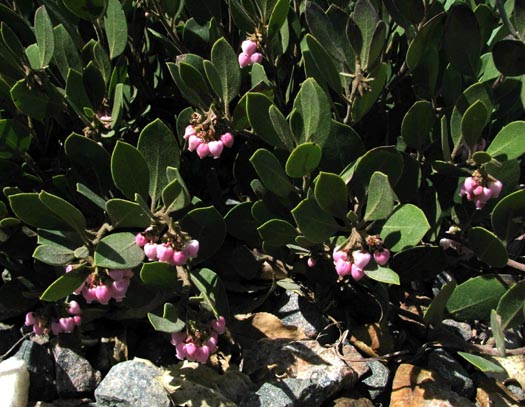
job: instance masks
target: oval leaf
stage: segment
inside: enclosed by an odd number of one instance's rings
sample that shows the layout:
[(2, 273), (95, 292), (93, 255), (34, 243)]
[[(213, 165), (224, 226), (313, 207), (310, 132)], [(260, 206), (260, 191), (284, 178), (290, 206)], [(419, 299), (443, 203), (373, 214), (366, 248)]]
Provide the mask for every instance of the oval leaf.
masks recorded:
[(386, 219), (392, 212), (394, 204), (394, 193), (389, 183), (388, 178), (385, 174), (377, 171), (372, 174), (369, 185), (366, 210), (364, 220), (369, 221), (384, 219)]
[(469, 230), (468, 237), (469, 246), (480, 260), (493, 267), (503, 267), (507, 264), (508, 256), (505, 246), (503, 244), (493, 233), (482, 227), (474, 227)]
[(293, 187), (277, 157), (269, 151), (265, 149), (259, 149), (251, 156), (250, 161), (265, 187), (272, 192), (281, 197), (286, 197), (289, 193), (293, 191)]
[(321, 159), (321, 149), (316, 143), (305, 143), (296, 147), (289, 156), (285, 168), (286, 174), (293, 178), (300, 178), (311, 173), (318, 166)]
[(404, 204), (397, 207), (395, 211), (386, 222), (383, 227), (381, 233), (381, 237), (385, 245), (394, 251), (400, 251), (404, 249), (418, 244), (430, 229), (430, 226), (426, 217), (422, 210), (411, 204)]
[(135, 193), (138, 193), (143, 199), (147, 199), (148, 195), (150, 175), (148, 165), (142, 153), (137, 149), (131, 145), (121, 141), (117, 141), (111, 160), (111, 172), (113, 180), (118, 189), (129, 199), (134, 199)]
[(115, 233), (104, 237), (95, 248), (94, 263), (97, 267), (104, 267), (112, 269), (123, 269), (135, 267), (141, 263), (144, 258), (144, 252), (135, 242), (135, 236), (131, 233), (126, 232), (122, 233)]

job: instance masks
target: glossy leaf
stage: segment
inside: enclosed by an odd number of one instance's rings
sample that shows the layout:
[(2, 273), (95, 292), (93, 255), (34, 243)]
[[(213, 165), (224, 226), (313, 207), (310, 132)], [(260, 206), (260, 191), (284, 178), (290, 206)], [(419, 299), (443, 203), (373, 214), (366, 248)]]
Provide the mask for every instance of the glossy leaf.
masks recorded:
[(213, 206), (194, 209), (187, 213), (180, 221), (181, 227), (191, 238), (199, 241), (200, 245), (199, 253), (197, 258), (192, 261), (197, 262), (201, 262), (207, 259), (217, 252), (222, 245), (226, 236), (226, 226), (222, 216)]
[(251, 156), (250, 161), (262, 182), (270, 191), (281, 197), (285, 197), (293, 191), (293, 187), (277, 157), (269, 151), (265, 149), (259, 149)]
[(321, 149), (316, 143), (303, 143), (296, 147), (289, 156), (286, 163), (285, 170), (287, 175), (293, 178), (300, 178), (309, 174), (318, 167), (321, 157)]
[(417, 207), (411, 204), (403, 204), (398, 206), (383, 226), (381, 232), (381, 237), (385, 245), (393, 251), (399, 251), (417, 245), (423, 238), (430, 228), (428, 221), (423, 211)]
[[(143, 198), (147, 198), (148, 194), (150, 178), (149, 169), (148, 165), (142, 153), (132, 145), (118, 140), (111, 158), (111, 172), (113, 180), (118, 189), (129, 199), (133, 199), (136, 192)], [(158, 147), (152, 146), (153, 150)], [(154, 173), (154, 178), (158, 175)]]
[(52, 59), (55, 47), (55, 40), (53, 30), (53, 26), (45, 6), (40, 6), (35, 13), (35, 34), (39, 51), (39, 56), (40, 68), (46, 67)]
[(468, 242), (469, 246), (480, 260), (494, 267), (503, 267), (507, 264), (508, 256), (505, 246), (503, 244), (493, 233), (482, 227), (474, 227), (469, 230), (468, 237)]
[(178, 144), (173, 133), (167, 125), (158, 118), (145, 127), (140, 134), (137, 148), (142, 154), (145, 160), (149, 170), (149, 195), (154, 203), (161, 197), (161, 193), (168, 183), (166, 172), (167, 166), (178, 167), (180, 163), (180, 153)]
[(394, 193), (389, 183), (387, 175), (377, 171), (372, 174), (369, 185), (366, 210), (364, 220), (371, 221), (385, 219), (392, 213), (394, 205)]
[(472, 278), (457, 286), (447, 303), (447, 309), (455, 318), (463, 320), (480, 320), (489, 321), (491, 310), (496, 308), (500, 298), (506, 292), (506, 287), (496, 275), (485, 275)]
[(321, 209), (315, 199), (310, 198), (302, 201), (291, 211), (292, 215), (300, 231), (306, 238), (315, 243), (321, 243), (325, 241), (339, 229), (339, 225), (335, 221), (332, 216)]
[(494, 208), (491, 215), (492, 226), (495, 233), (500, 239), (508, 242), (519, 233), (523, 226), (523, 223), (525, 219), (525, 190), (519, 190), (501, 199)]
[(64, 274), (52, 283), (44, 292), (40, 297), (41, 300), (50, 302), (54, 302), (62, 299), (69, 295), (74, 291), (81, 286), (89, 274), (90, 270), (86, 267), (78, 267), (67, 273)]
[(515, 121), (502, 128), (488, 147), (486, 152), (496, 159), (500, 161), (510, 160), (518, 158), (525, 153), (525, 121)]
[(121, 4), (120, 0), (107, 0), (107, 8), (104, 20), (104, 25), (109, 48), (109, 57), (112, 59), (120, 55), (125, 50), (127, 43), (127, 38), (128, 30), (126, 17)]
[(314, 195), (319, 207), (329, 214), (344, 219), (348, 209), (348, 196), (347, 187), (341, 177), (335, 174), (325, 172), (321, 172), (316, 180), (314, 191)]
[(401, 134), (408, 147), (420, 150), (430, 141), (430, 133), (433, 128), (435, 120), (435, 114), (431, 103), (427, 101), (416, 101), (403, 118), (401, 129)]
[(115, 233), (105, 236), (98, 244), (95, 249), (94, 260), (94, 264), (98, 267), (104, 267), (112, 269), (123, 269), (135, 267), (141, 263), (144, 258), (144, 252), (135, 242), (135, 235), (126, 231), (121, 233)]
[(292, 225), (285, 221), (280, 219), (272, 219), (257, 228), (257, 229), (263, 241), (268, 244), (274, 246), (284, 246), (288, 244), (294, 244), (296, 238), (298, 234), (297, 230)]
[(496, 310), (501, 318), (501, 329), (515, 328), (525, 321), (524, 311), (525, 297), (525, 280), (523, 280), (510, 287), (507, 291), (500, 299)]

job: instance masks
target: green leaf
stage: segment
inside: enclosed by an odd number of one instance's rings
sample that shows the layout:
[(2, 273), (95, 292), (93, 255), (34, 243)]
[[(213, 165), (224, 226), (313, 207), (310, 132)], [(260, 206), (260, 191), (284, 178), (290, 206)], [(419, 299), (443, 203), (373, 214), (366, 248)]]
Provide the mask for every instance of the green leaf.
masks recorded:
[(525, 218), (525, 190), (520, 190), (506, 196), (497, 203), (492, 212), (491, 217), (492, 226), (495, 233), (499, 238), (509, 243), (522, 229)]
[(120, 0), (108, 0), (107, 5), (106, 15), (104, 19), (104, 26), (109, 47), (109, 57), (112, 59), (118, 56), (125, 50), (127, 43), (127, 38), (128, 30), (126, 17), (121, 4)]
[(331, 111), (330, 102), (324, 91), (313, 78), (308, 78), (301, 86), (300, 90), (297, 94), (293, 104), (294, 111), (291, 118), (292, 129), (299, 143), (310, 142), (314, 142), (323, 147), (329, 134), (331, 121)]
[(135, 267), (141, 263), (144, 258), (144, 252), (135, 242), (135, 237), (132, 233), (126, 232), (121, 233), (116, 233), (105, 236), (98, 244), (95, 249), (94, 260), (94, 264), (98, 267), (104, 267), (112, 269), (123, 269)]
[(525, 121), (514, 121), (501, 129), (496, 136), (487, 149), (486, 152), (499, 161), (511, 160), (518, 158), (525, 153)]
[(503, 244), (493, 233), (482, 227), (474, 227), (469, 230), (468, 237), (469, 246), (480, 260), (493, 267), (503, 267), (507, 264), (508, 256), (505, 246)]
[(35, 250), (32, 257), (44, 263), (54, 266), (62, 266), (66, 264), (75, 258), (74, 251), (65, 247), (61, 246), (49, 245), (39, 245)]
[(421, 169), (422, 165), (417, 159), (410, 154), (404, 152), (402, 153), (403, 161), (403, 172), (394, 190), (394, 191), (397, 196), (397, 200), (402, 203), (412, 202), (417, 199), (420, 193), (419, 189), (421, 185), (422, 179)]
[(199, 241), (200, 247), (198, 257), (192, 262), (201, 262), (209, 258), (219, 250), (226, 236), (226, 226), (221, 214), (212, 206), (194, 209), (189, 212), (181, 219), (180, 223), (183, 230), (191, 236), (191, 238)]
[(171, 130), (159, 119), (157, 119), (146, 126), (142, 131), (140, 135), (137, 147), (142, 154), (145, 160), (149, 170), (149, 195), (154, 203), (161, 197), (161, 191), (165, 188), (168, 183), (166, 172), (168, 166), (178, 167), (180, 163), (180, 153), (177, 141)]
[(289, 124), (284, 116), (281, 112), (274, 104), (269, 107), (269, 117), (273, 127), (280, 140), (287, 150), (291, 151), (294, 148), (295, 140), (291, 130)]
[(31, 137), (29, 131), (22, 127), (17, 121), (10, 119), (0, 119), (0, 158), (10, 158), (22, 154), (28, 150), (31, 143)]
[(163, 202), (164, 204), (170, 212), (185, 208), (191, 203), (191, 197), (188, 189), (178, 169), (173, 167), (166, 167), (166, 173), (169, 183), (162, 192)]
[(483, 151), (476, 151), (472, 156), (472, 160), (478, 165), (480, 165), (488, 163), (492, 161), (492, 157), (490, 155)]
[(329, 214), (337, 217), (341, 219), (344, 219), (348, 210), (348, 194), (347, 187), (341, 177), (335, 174), (324, 172), (320, 172), (315, 184), (314, 195), (319, 207)]
[(341, 80), (337, 69), (331, 56), (315, 37), (308, 33), (305, 38), (312, 58), (320, 74), (329, 86), (336, 92), (341, 92), (342, 90)]
[(41, 300), (51, 302), (59, 301), (69, 295), (78, 288), (80, 287), (90, 273), (90, 269), (87, 267), (78, 267), (67, 273), (65, 273), (51, 284), (40, 297)]
[(294, 244), (298, 233), (294, 226), (287, 222), (283, 220), (279, 219), (271, 219), (256, 229), (265, 243), (274, 246), (284, 246), (288, 244)]
[(145, 228), (151, 225), (151, 220), (148, 213), (144, 212), (141, 206), (137, 203), (122, 199), (115, 198), (107, 201), (105, 205), (105, 208), (111, 221), (112, 226), (115, 228), (125, 228), (129, 227), (138, 228)]
[(445, 310), (447, 303), (456, 287), (457, 283), (453, 280), (444, 285), (437, 294), (432, 301), (430, 305), (427, 309), (424, 315), (424, 323), (434, 325), (435, 327), (440, 326), (444, 318)]
[(446, 13), (439, 13), (426, 22), (423, 27), (419, 30), (409, 46), (406, 56), (406, 61), (407, 65), (411, 71), (414, 71), (422, 61), (431, 48), (440, 40), (445, 20)]
[(185, 326), (185, 322), (180, 319), (178, 319), (174, 322), (170, 320), (156, 315), (151, 313), (147, 313), (148, 319), (153, 327), (156, 331), (169, 333), (180, 332)]
[(469, 107), (465, 112), (461, 120), (461, 130), (465, 143), (472, 149), (480, 138), (483, 130), (489, 121), (490, 115), (485, 105), (482, 101), (478, 100)]
[(68, 249), (73, 252), (77, 248), (83, 244), (82, 240), (77, 233), (69, 231), (53, 230), (40, 229), (38, 229), (38, 234), (37, 243), (40, 245), (56, 246), (55, 247)]
[(369, 73), (368, 78), (373, 78), (373, 81), (369, 82), (370, 91), (365, 93), (364, 95), (356, 98), (352, 106), (351, 116), (354, 123), (359, 122), (371, 109), (383, 91), (386, 83), (388, 71), (388, 65), (385, 63), (381, 63)]
[(507, 329), (514, 328), (521, 324), (525, 321), (524, 311), (525, 297), (525, 280), (522, 280), (509, 288), (506, 293), (502, 295), (497, 306), (496, 311), (501, 317), (501, 329)]
[(67, 224), (81, 236), (85, 236), (86, 220), (82, 212), (73, 205), (65, 200), (55, 195), (42, 191), (38, 195), (40, 201), (53, 213)]
[(477, 368), (483, 372), (501, 373), (505, 373), (505, 369), (500, 366), (500, 365), (490, 361), (485, 358), (481, 356), (471, 354), (459, 351), (457, 353), (467, 361)]
[(503, 39), (503, 40), (496, 42), (493, 47), (492, 52), (493, 60), (496, 67), (504, 76), (519, 76), (525, 74), (525, 44), (521, 41), (510, 39)]
[(411, 204), (403, 204), (398, 206), (383, 226), (381, 233), (381, 237), (385, 245), (393, 251), (399, 251), (409, 247), (417, 245), (423, 238), (430, 228), (428, 221), (423, 211), (417, 207)]
[(39, 194), (35, 193), (22, 193), (18, 194), (9, 195), (9, 201), (11, 208), (14, 213), (20, 220), (29, 225), (35, 227), (45, 229), (69, 230), (72, 227), (47, 207), (39, 198)]
[(222, 91), (220, 95), (224, 104), (226, 105), (238, 95), (241, 83), (240, 68), (237, 59), (237, 55), (229, 43), (223, 38), (216, 41), (211, 50), (211, 61), (216, 70), (219, 75), (221, 84)]
[(50, 62), (53, 56), (55, 47), (55, 41), (52, 23), (46, 10), (45, 6), (41, 6), (36, 10), (34, 20), (35, 18), (35, 34), (40, 55), (40, 68), (46, 67)]
[(140, 273), (141, 280), (146, 284), (171, 289), (176, 289), (181, 287), (181, 283), (178, 278), (177, 272), (175, 268), (164, 262), (149, 262), (143, 264)]
[(67, 74), (66, 87), (66, 99), (69, 103), (74, 105), (74, 108), (78, 115), (83, 115), (84, 108), (89, 108), (93, 109), (92, 103), (85, 89), (84, 85), (83, 76), (78, 72), (73, 69), (69, 69)]
[(129, 199), (133, 199), (136, 192), (144, 199), (147, 199), (150, 179), (149, 168), (147, 163), (142, 153), (137, 149), (131, 145), (118, 140), (111, 158), (111, 172), (113, 180), (118, 189)]
[(358, 0), (355, 4), (354, 12), (352, 15), (352, 19), (357, 26), (360, 32), (362, 40), (362, 44), (360, 52), (362, 65), (365, 69), (368, 68), (368, 53), (371, 47), (373, 37), (379, 18), (376, 10), (369, 0)]
[(490, 316), (490, 326), (499, 354), (499, 356), (504, 357), (506, 352), (505, 334), (504, 334), (502, 326), (501, 316), (493, 309)]
[(61, 24), (55, 27), (54, 27), (55, 49), (53, 56), (55, 63), (61, 74), (63, 79), (67, 80), (69, 68), (81, 73), (82, 68), (82, 63), (76, 46), (67, 29)]
[(398, 274), (393, 270), (388, 267), (382, 266), (371, 262), (369, 267), (365, 268), (364, 272), (370, 279), (387, 284), (400, 285), (400, 279)]
[(322, 155), (321, 162), (319, 166), (323, 171), (339, 173), (351, 162), (358, 158), (366, 152), (365, 146), (359, 136), (352, 127), (345, 125), (334, 120), (331, 120), (330, 132), (325, 144), (322, 148)]
[(295, 148), (291, 153), (286, 162), (285, 170), (287, 175), (294, 178), (301, 178), (309, 174), (318, 167), (321, 157), (321, 149), (316, 143), (303, 143)]
[(225, 289), (220, 279), (215, 272), (207, 268), (203, 268), (199, 270), (190, 272), (190, 277), (192, 282), (197, 288), (216, 317), (220, 315), (227, 315), (229, 314), (227, 297)]
[(224, 217), (227, 227), (228, 234), (239, 240), (247, 242), (252, 246), (258, 246), (259, 240), (259, 236), (257, 230), (257, 223), (251, 213), (254, 202), (246, 201), (248, 202), (243, 202), (232, 207)]
[(476, 18), (470, 7), (465, 4), (457, 4), (450, 9), (448, 13), (445, 28), (445, 40), (444, 47), (452, 66), (462, 73), (474, 77), (478, 74), (480, 63), (481, 39), (481, 35), (478, 23)]
[(64, 4), (70, 12), (84, 20), (93, 21), (95, 20), (103, 14), (106, 8), (107, 0), (63, 0)]
[(47, 117), (49, 102), (49, 96), (39, 89), (40, 88), (31, 87), (29, 83), (25, 78), (19, 81), (11, 88), (10, 93), (14, 105), (23, 113), (43, 123)]
[(339, 226), (335, 221), (333, 217), (321, 209), (315, 199), (309, 198), (300, 202), (291, 212), (296, 223), (302, 234), (308, 239), (314, 243), (321, 243), (325, 241), (337, 231), (339, 230)]
[(428, 281), (432, 279), (446, 268), (448, 263), (442, 248), (438, 246), (418, 246), (396, 253), (390, 261), (389, 266), (397, 271), (403, 281)]
[(257, 93), (251, 92), (247, 94), (246, 101), (246, 111), (250, 125), (258, 137), (265, 142), (273, 146), (280, 148), (287, 149), (285, 144), (281, 140), (279, 136), (275, 130), (269, 115), (269, 110), (273, 103), (267, 96), (262, 93)]
[(407, 146), (419, 150), (429, 143), (430, 139), (430, 134), (434, 126), (435, 118), (434, 110), (431, 103), (427, 101), (416, 101), (409, 110), (404, 117), (401, 127), (401, 134)]
[(366, 210), (364, 220), (367, 221), (371, 221), (385, 219), (392, 213), (394, 205), (394, 193), (389, 183), (387, 175), (377, 171), (372, 174), (369, 185)]
[(259, 149), (251, 156), (250, 161), (261, 180), (267, 189), (281, 197), (287, 197), (293, 190), (293, 186), (290, 182), (277, 157), (269, 151), (265, 149)]
[(476, 319), (486, 321), (489, 319), (491, 310), (496, 308), (501, 296), (505, 293), (506, 287), (501, 281), (499, 275), (485, 275), (472, 278), (456, 287), (447, 304), (447, 309), (455, 318), (463, 320), (474, 320)]
[(272, 10), (268, 23), (267, 33), (268, 41), (271, 41), (276, 34), (278, 34), (282, 26), (286, 20), (290, 6), (290, 0), (276, 0), (275, 5)]

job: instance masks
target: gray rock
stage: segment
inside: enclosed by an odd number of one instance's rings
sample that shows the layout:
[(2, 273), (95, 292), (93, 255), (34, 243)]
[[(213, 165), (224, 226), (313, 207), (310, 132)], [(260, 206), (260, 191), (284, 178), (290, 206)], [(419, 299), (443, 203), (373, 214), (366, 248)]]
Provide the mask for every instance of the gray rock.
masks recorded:
[(170, 402), (168, 395), (160, 381), (155, 379), (162, 374), (162, 370), (145, 361), (137, 360), (133, 360), (120, 363), (111, 368), (107, 375), (95, 391), (95, 396), (98, 407), (170, 407)]
[(269, 302), (270, 306), (269, 312), (279, 317), (284, 325), (298, 326), (310, 338), (314, 338), (329, 324), (329, 320), (323, 315), (316, 305), (297, 293), (292, 291), (286, 291), (277, 296), (272, 298), (274, 301)]
[(442, 322), (444, 328), (452, 332), (462, 338), (466, 341), (469, 341), (472, 337), (472, 327), (467, 323), (463, 322), (459, 322), (452, 319), (444, 319)]
[[(267, 406), (280, 407), (300, 406), (305, 407), (317, 407), (343, 388), (351, 388), (355, 382), (357, 377), (356, 372), (337, 356), (333, 348), (324, 348), (316, 341), (311, 340), (283, 343), (264, 356), (263, 366), (273, 366), (274, 377), (278, 374), (285, 378), (278, 380), (263, 381), (262, 385), (256, 391), (249, 394), (241, 401), (240, 406), (245, 407)], [(264, 355), (259, 355), (256, 359), (262, 362)], [(261, 349), (269, 349), (262, 345)]]
[(55, 380), (55, 365), (54, 360), (47, 347), (30, 340), (24, 340), (15, 356), (19, 359), (25, 361), (30, 377), (29, 400), (53, 401), (57, 395)]
[(449, 353), (442, 349), (436, 349), (429, 354), (428, 359), (428, 364), (431, 369), (435, 371), (447, 381), (452, 389), (453, 390), (460, 395), (464, 397), (469, 398), (474, 394), (475, 388), (473, 381), (461, 364), (454, 359)]
[(73, 350), (68, 348), (62, 347), (57, 344), (53, 349), (56, 365), (56, 385), (58, 393), (62, 397), (79, 397), (93, 392), (101, 380), (101, 373), (92, 367), (90, 363), (82, 356)]
[(390, 371), (381, 361), (373, 361), (367, 362), (367, 366), (369, 367), (369, 371), (361, 381), (360, 386), (363, 390), (367, 392), (371, 399), (374, 400), (382, 394), (388, 386), (390, 378)]

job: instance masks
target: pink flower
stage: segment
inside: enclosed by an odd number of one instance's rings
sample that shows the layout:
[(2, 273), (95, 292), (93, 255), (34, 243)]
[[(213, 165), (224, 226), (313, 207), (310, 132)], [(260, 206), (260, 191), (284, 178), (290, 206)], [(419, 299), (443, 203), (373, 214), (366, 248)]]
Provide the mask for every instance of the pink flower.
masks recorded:
[(62, 330), (62, 332), (69, 333), (73, 331), (75, 326), (74, 319), (71, 317), (68, 317), (64, 318), (60, 318), (58, 322)]
[(73, 320), (75, 325), (77, 325), (77, 326), (81, 324), (82, 318), (80, 315), (75, 315), (74, 317), (73, 315)]
[(111, 297), (112, 297), (118, 302), (122, 301), (123, 298), (125, 298), (126, 293), (130, 283), (129, 279), (121, 279), (123, 280), (113, 281), (111, 285)]
[(218, 158), (221, 154), (223, 150), (224, 145), (223, 145), (222, 141), (218, 140), (220, 141), (212, 141), (208, 143), (209, 151), (209, 152), (214, 158)]
[(353, 262), (357, 268), (361, 269), (361, 270), (365, 268), (368, 264), (371, 258), (371, 256), (369, 252), (358, 250), (356, 250), (352, 252)]
[(363, 270), (358, 267), (354, 264), (352, 267), (351, 273), (352, 277), (355, 281), (359, 281), (364, 275), (364, 274)]
[(193, 135), (189, 137), (188, 142), (188, 149), (189, 151), (193, 151), (198, 148), (199, 145), (203, 143), (202, 139), (195, 135)]
[(241, 68), (243, 68), (249, 65), (250, 65), (251, 61), (250, 59), (250, 55), (247, 54), (243, 52), (239, 54), (238, 59), (239, 64)]
[(85, 300), (88, 304), (90, 304), (97, 299), (96, 292), (96, 288), (94, 287), (90, 288), (86, 286), (85, 285), (82, 291), (82, 294)]
[(144, 252), (147, 258), (151, 261), (156, 261), (157, 259), (157, 244), (149, 242), (144, 245)]
[[(63, 332), (61, 325), (60, 326), (59, 322), (54, 321), (52, 322), (51, 323), (51, 330), (54, 335), (58, 335), (62, 332)], [(35, 332), (36, 334), (36, 331)]]
[(36, 320), (35, 319), (35, 314), (32, 312), (28, 312), (25, 317), (25, 321), (24, 325), (27, 326), (34, 325)]
[(384, 249), (380, 250), (375, 250), (373, 254), (376, 263), (382, 266), (386, 265), (388, 262), (390, 257), (390, 253), (388, 249)]
[(210, 355), (210, 350), (207, 345), (203, 345), (199, 347), (198, 346), (195, 356), (196, 361), (200, 363), (206, 363)]
[(492, 197), (494, 198), (498, 198), (500, 194), (503, 187), (502, 182), (498, 180), (494, 180), (496, 181), (489, 181), (488, 183), (488, 187), (492, 192)]
[(189, 360), (191, 361), (195, 360), (197, 353), (198, 348), (197, 347), (194, 343), (190, 342), (191, 343), (186, 343), (183, 348), (185, 352), (188, 359)]
[(183, 342), (179, 342), (175, 344), (176, 352), (176, 357), (181, 360), (183, 360), (188, 356), (186, 352), (186, 344)]
[(71, 301), (69, 302), (68, 313), (71, 315), (80, 315), (82, 312), (80, 306), (77, 301)]
[(34, 324), (33, 327), (33, 332), (37, 335), (41, 335), (45, 333), (47, 331), (45, 327), (38, 324)]
[(352, 263), (342, 258), (339, 258), (335, 263), (335, 267), (336, 271), (339, 276), (343, 277), (349, 274), (350, 274), (352, 267)]
[(310, 269), (311, 268), (315, 267), (317, 262), (316, 261), (313, 257), (309, 257), (307, 261), (307, 265)]
[(257, 47), (257, 43), (251, 40), (246, 40), (244, 41), (243, 41), (241, 46), (243, 53), (248, 54), (246, 55), (251, 55), (256, 51)]
[(171, 263), (174, 251), (170, 244), (166, 244), (168, 243), (160, 245), (162, 244), (157, 245), (157, 257), (159, 261), (167, 263)]
[(183, 250), (187, 255), (189, 257), (193, 258), (197, 257), (199, 251), (200, 245), (198, 240), (193, 239), (189, 241), (186, 245)]
[(251, 64), (260, 63), (261, 63), (263, 59), (263, 55), (257, 51), (250, 56), (250, 60)]
[(180, 332), (175, 332), (171, 334), (171, 344), (175, 346), (179, 343), (184, 343), (188, 336), (187, 336), (186, 332), (182, 331)]
[(234, 140), (234, 136), (229, 132), (225, 133), (220, 136), (220, 139), (225, 147), (230, 148), (233, 146)]
[(104, 284), (100, 284), (102, 285), (97, 286), (95, 290), (95, 294), (98, 301), (102, 304), (107, 304), (111, 298), (111, 288)]
[(187, 263), (188, 258), (187, 254), (183, 251), (174, 251), (172, 259), (173, 260), (173, 264), (177, 266), (181, 266)]
[(209, 147), (207, 143), (200, 143), (196, 150), (197, 151), (197, 155), (202, 159), (208, 156), (210, 153)]
[(145, 236), (141, 233), (137, 233), (135, 237), (135, 241), (138, 246), (140, 247), (144, 247), (144, 246), (147, 242), (147, 240)]
[(124, 270), (120, 269), (112, 269), (114, 270), (110, 270), (109, 273), (108, 273), (112, 280), (118, 281), (123, 279), (124, 277)]
[(334, 250), (332, 255), (334, 263), (341, 259), (345, 261), (349, 260), (348, 259), (348, 255), (347, 253), (336, 248)]
[(197, 134), (195, 129), (192, 125), (188, 125), (185, 129), (185, 133), (183, 137), (186, 140), (188, 140), (189, 137)]
[(220, 315), (218, 319), (212, 319), (210, 322), (210, 327), (219, 335), (224, 333), (225, 331), (226, 321), (224, 317)]

